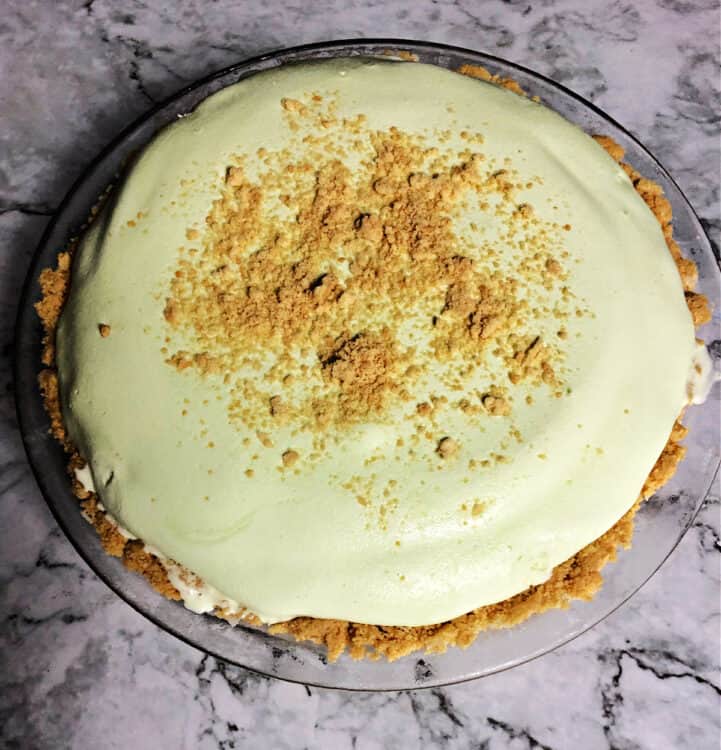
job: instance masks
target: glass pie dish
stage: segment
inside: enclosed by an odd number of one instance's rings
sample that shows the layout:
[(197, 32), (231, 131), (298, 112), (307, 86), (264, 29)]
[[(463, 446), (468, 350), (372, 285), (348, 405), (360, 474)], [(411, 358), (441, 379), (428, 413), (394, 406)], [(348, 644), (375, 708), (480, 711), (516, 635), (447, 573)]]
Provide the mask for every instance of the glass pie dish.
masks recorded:
[[(259, 72), (290, 63), (349, 56), (380, 57), (412, 55), (420, 61), (455, 70), (465, 64), (485, 66), (491, 73), (514, 79), (526, 91), (586, 131), (608, 135), (625, 148), (627, 161), (643, 175), (661, 185), (674, 210), (674, 236), (686, 256), (696, 261), (699, 271), (699, 290), (708, 296), (715, 311), (719, 309), (719, 270), (702, 228), (690, 205), (666, 171), (640, 143), (598, 109), (557, 84), (530, 71), (494, 57), (447, 46), (398, 40), (337, 41), (295, 48), (259, 57), (224, 70), (187, 88), (137, 121), (100, 155), (66, 197), (41, 242), (26, 281), (17, 324), (15, 366), (17, 405), (23, 440), (37, 481), (60, 526), (89, 565), (118, 595), (160, 627), (200, 649), (231, 662), (274, 677), (318, 686), (367, 690), (394, 690), (436, 686), (477, 678), (521, 663), (555, 648), (587, 630), (617, 608), (655, 572), (683, 536), (707, 494), (719, 465), (718, 387), (704, 405), (689, 408), (685, 420), (690, 432), (684, 443), (689, 451), (672, 481), (642, 506), (637, 516), (633, 547), (604, 569), (604, 586), (591, 602), (575, 601), (568, 610), (550, 610), (509, 629), (483, 632), (468, 649), (451, 648), (445, 654), (413, 654), (395, 661), (354, 661), (345, 655), (329, 664), (322, 647), (294, 641), (245, 624), (233, 626), (220, 619), (194, 613), (154, 592), (143, 579), (125, 568), (119, 560), (106, 554), (94, 529), (83, 518), (69, 482), (63, 450), (51, 437), (36, 378), (40, 367), (41, 326), (32, 306), (40, 297), (38, 278), (41, 269), (55, 264), (55, 256), (80, 231), (97, 200), (113, 184), (129, 157), (148, 143), (161, 128), (194, 109), (206, 96)], [(709, 334), (713, 323), (699, 331), (699, 335)]]

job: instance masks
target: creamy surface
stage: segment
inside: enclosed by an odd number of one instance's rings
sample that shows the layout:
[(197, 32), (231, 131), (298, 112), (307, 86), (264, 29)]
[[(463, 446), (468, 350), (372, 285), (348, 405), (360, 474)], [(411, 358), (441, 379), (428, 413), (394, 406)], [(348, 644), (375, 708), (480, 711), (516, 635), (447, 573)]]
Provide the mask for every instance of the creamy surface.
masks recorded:
[[(72, 439), (89, 463), (94, 484), (107, 510), (131, 534), (199, 576), (216, 596), (245, 607), (269, 623), (303, 615), (390, 625), (418, 625), (444, 621), (482, 605), (499, 601), (547, 579), (553, 568), (606, 531), (631, 507), (685, 403), (697, 344), (679, 277), (657, 222), (624, 173), (590, 137), (545, 107), (490, 85), (427, 65), (355, 60), (291, 67), (259, 75), (212, 96), (191, 114), (164, 130), (143, 152), (82, 241), (75, 263), (70, 296), (58, 329), (58, 362), (64, 418)], [(311, 91), (337, 95), (339, 115), (366, 114), (371, 127), (419, 133), (451, 128), (450, 145), (465, 148), (457, 133), (467, 127), (484, 133), (483, 153), (501, 162), (508, 156), (520, 175), (544, 179), (528, 197), (542, 218), (572, 225), (564, 243), (571, 256), (569, 286), (593, 314), (568, 322), (563, 399), (538, 388), (532, 404), (516, 398), (512, 420), (524, 438), (507, 450), (511, 460), (471, 472), (467, 460), (491, 455), (507, 437), (508, 419), (488, 419), (481, 430), (456, 409), (444, 414), (443, 431), (461, 444), (454, 461), (416, 461), (395, 449), (398, 438), (408, 438), (414, 427), (400, 406), (382, 421), (369, 421), (329, 436), (333, 448), (320, 461), (298, 463), (296, 472), (278, 471), (280, 448), (291, 445), (303, 456), (311, 451), (309, 435), (292, 435), (292, 424), (273, 437), (278, 450), (259, 449), (254, 432), (228, 422), (226, 403), (208, 395), (207, 383), (196, 373), (181, 373), (164, 363), (164, 296), (188, 227), (202, 225), (234, 154), (254, 154), (259, 147), (281, 148), (290, 138), (280, 103), (282, 97), (301, 99)], [(394, 478), (396, 505), (381, 527), (342, 484), (360, 474), (381, 488)], [(502, 227), (480, 209), (470, 205), (465, 220), (483, 224), (486, 238), (502, 248)], [(500, 377), (491, 364), (468, 384), (482, 390)], [(551, 315), (540, 327), (548, 336), (559, 327)], [(196, 607), (204, 612), (209, 600), (191, 592)], [(107, 339), (97, 334), (100, 323), (112, 326)], [(245, 474), (252, 453), (254, 475)]]

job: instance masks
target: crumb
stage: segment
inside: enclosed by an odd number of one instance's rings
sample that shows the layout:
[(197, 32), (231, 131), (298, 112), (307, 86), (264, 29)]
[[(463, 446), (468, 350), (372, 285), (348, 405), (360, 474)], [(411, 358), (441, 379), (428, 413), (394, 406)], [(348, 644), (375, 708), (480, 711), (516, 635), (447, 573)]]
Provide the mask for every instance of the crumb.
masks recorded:
[(259, 440), (264, 447), (269, 448), (273, 448), (274, 444), (268, 433), (257, 431), (256, 434)]
[(460, 446), (458, 442), (451, 437), (443, 437), (438, 443), (436, 451), (442, 458), (447, 459), (458, 453)]
[(510, 78), (506, 78), (498, 75), (491, 74), (485, 67), (471, 64), (464, 64), (458, 68), (457, 72), (463, 75), (492, 83), (509, 90), (521, 96), (526, 96), (526, 93), (517, 82)]
[(302, 114), (306, 114), (307, 110), (306, 106), (301, 102), (297, 100), (290, 98), (281, 98), (281, 104), (282, 108), (290, 112), (296, 112)]
[(290, 449), (285, 451), (282, 455), (282, 462), (285, 467), (289, 468), (296, 464), (300, 457), (299, 453), (294, 450)]
[(228, 186), (233, 187), (237, 187), (241, 186), (244, 180), (244, 173), (241, 167), (235, 167), (231, 166), (226, 171), (225, 181)]
[(562, 267), (558, 261), (550, 257), (545, 263), (545, 267), (548, 273), (555, 276), (560, 276), (563, 270)]
[(281, 417), (287, 414), (287, 407), (280, 396), (276, 395), (269, 399), (269, 406), (270, 414), (275, 417)]
[(483, 502), (475, 501), (471, 509), (471, 515), (474, 517), (478, 517), (483, 513), (487, 506), (487, 504)]
[(508, 416), (511, 411), (510, 405), (506, 399), (501, 396), (496, 396), (489, 394), (485, 394), (482, 399), (482, 403), (486, 411), (493, 416)]
[(416, 413), (421, 416), (425, 417), (430, 415), (433, 410), (432, 406), (427, 402), (421, 402), (416, 405)]

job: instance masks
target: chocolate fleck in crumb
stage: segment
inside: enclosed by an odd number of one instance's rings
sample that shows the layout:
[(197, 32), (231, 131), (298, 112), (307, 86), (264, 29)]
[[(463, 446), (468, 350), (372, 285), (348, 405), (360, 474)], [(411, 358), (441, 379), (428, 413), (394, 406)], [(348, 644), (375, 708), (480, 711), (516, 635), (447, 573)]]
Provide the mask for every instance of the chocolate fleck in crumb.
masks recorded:
[(110, 335), (111, 331), (110, 325), (104, 324), (99, 324), (98, 329), (101, 337), (106, 338)]
[(437, 448), (437, 452), (442, 458), (446, 459), (452, 457), (459, 451), (460, 447), (459, 443), (451, 437), (444, 437), (439, 442)]
[(290, 449), (285, 451), (282, 455), (282, 462), (285, 467), (291, 467), (299, 460), (300, 456), (298, 452), (294, 450)]

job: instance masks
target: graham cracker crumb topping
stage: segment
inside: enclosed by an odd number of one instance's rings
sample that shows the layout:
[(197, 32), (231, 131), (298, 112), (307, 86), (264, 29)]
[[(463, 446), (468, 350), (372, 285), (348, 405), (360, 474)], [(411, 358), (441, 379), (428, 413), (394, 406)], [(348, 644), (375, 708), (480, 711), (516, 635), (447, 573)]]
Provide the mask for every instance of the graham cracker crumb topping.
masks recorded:
[(457, 454), (460, 449), (459, 443), (451, 437), (444, 437), (438, 442), (437, 451), (440, 456), (445, 459), (449, 458)]
[[(385, 420), (413, 399), (413, 387), (424, 380), (432, 364), (446, 389), (459, 390), (474, 371), (496, 361), (505, 368), (509, 383), (549, 388), (563, 395), (563, 337), (543, 340), (536, 326), (552, 304), (559, 320), (590, 313), (571, 291), (563, 263), (565, 237), (561, 225), (541, 219), (531, 204), (516, 197), (524, 185), (510, 163), (494, 164), (480, 149), (483, 134), (466, 132), (467, 145), (460, 149), (428, 147), (422, 135), (370, 129), (362, 112), (353, 118), (336, 118), (333, 97), (309, 96), (303, 100), (282, 99), (280, 103), (299, 149), (263, 150), (252, 170), (240, 156), (229, 167), (198, 241), (201, 248), (179, 250), (178, 263), (169, 280), (164, 315), (168, 328), (166, 362), (180, 371), (201, 376), (226, 400), (230, 422), (271, 435), (282, 424), (307, 433), (340, 432), (362, 419)], [(454, 222), (471, 202), (508, 222), (506, 242), (518, 252), (513, 274), (501, 270), (500, 253), (475, 226), (468, 237), (457, 234)], [(467, 398), (458, 404), (468, 414), (510, 415), (513, 402), (495, 395), (482, 408)], [(432, 340), (430, 349), (414, 345), (419, 335)], [(359, 163), (352, 173), (343, 161), (351, 157)], [(419, 407), (414, 416), (428, 417), (427, 407)], [(303, 381), (309, 387), (295, 390), (292, 383)]]
[(300, 457), (300, 454), (294, 450), (290, 449), (285, 451), (282, 455), (282, 462), (284, 466), (289, 468), (296, 464)]

